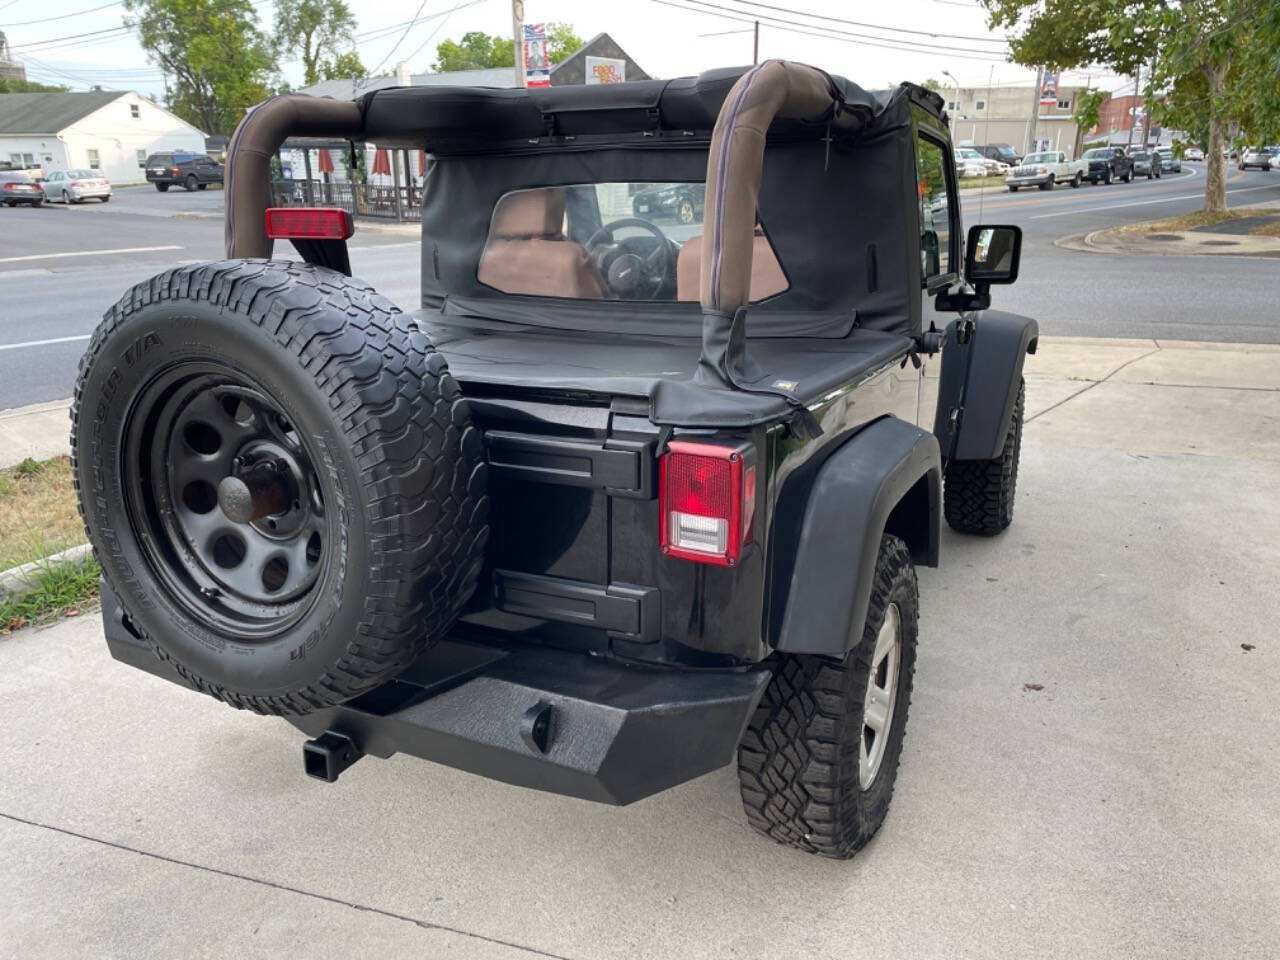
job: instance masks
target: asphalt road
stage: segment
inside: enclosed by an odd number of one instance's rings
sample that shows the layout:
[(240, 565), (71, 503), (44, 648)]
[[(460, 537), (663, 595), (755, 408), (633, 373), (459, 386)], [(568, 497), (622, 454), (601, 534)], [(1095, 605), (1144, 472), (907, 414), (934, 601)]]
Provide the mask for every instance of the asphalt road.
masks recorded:
[[(1057, 237), (1200, 209), (1203, 189), (1203, 165), (1188, 165), (1184, 173), (1154, 181), (1010, 194), (999, 188), (963, 198), (966, 223), (1014, 223), (1023, 227), (1026, 239), (1019, 283), (994, 292), (994, 306), (1038, 317), (1044, 334), (1280, 343), (1280, 310), (1274, 301), (1280, 266), (1275, 260), (1240, 258), (1114, 257), (1070, 251), (1052, 245)], [(79, 355), (105, 308), (134, 284), (175, 263), (218, 258), (222, 255), (221, 191), (159, 193), (145, 188), (124, 188), (109, 203), (0, 210), (0, 409), (70, 396)], [(399, 304), (412, 307), (418, 296), (418, 244), (407, 236), (358, 230), (351, 244), (353, 270)], [(1280, 199), (1280, 174), (1255, 171), (1241, 175), (1232, 170), (1227, 199), (1232, 206)]]

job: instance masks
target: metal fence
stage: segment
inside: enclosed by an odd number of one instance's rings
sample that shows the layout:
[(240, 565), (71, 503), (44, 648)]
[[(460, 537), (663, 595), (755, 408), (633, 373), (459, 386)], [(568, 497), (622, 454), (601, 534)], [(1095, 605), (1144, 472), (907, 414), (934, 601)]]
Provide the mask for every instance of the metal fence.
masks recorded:
[(293, 179), (272, 182), (272, 203), (276, 206), (302, 205), (307, 206), (331, 206), (343, 208), (354, 216), (401, 221), (421, 221), (422, 189), (418, 186), (385, 186), (339, 181)]

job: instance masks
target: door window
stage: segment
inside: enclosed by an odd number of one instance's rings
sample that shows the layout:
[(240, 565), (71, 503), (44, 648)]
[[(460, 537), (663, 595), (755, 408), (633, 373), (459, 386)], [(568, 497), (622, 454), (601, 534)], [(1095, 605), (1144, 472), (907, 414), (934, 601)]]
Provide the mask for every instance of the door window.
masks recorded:
[(941, 277), (953, 272), (951, 232), (952, 200), (952, 187), (947, 174), (947, 153), (940, 143), (921, 135), (917, 141), (917, 165), (922, 271), (926, 286)]

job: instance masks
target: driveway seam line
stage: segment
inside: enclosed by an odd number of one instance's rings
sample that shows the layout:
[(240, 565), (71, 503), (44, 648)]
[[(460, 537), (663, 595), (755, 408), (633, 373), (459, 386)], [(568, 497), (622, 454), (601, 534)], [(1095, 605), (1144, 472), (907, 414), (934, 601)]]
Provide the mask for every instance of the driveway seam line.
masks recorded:
[(1102, 378), (1090, 383), (1082, 389), (1037, 413), (1025, 421), (1024, 426), (1028, 425), (1045, 414), (1060, 407), (1100, 384), (1108, 381), (1119, 372), (1132, 364), (1161, 351), (1160, 347), (1156, 345), (1155, 349), (1126, 361), (1111, 371)]
[(381, 908), (357, 903), (329, 895), (306, 890), (262, 878), (254, 877), (145, 850), (54, 825), (31, 820), (0, 811), (0, 818), (32, 827), (56, 832), (64, 835), (166, 863), (251, 883), (412, 924), (420, 928), (452, 933), (554, 960), (571, 960), (564, 956), (502, 939), (404, 915)]

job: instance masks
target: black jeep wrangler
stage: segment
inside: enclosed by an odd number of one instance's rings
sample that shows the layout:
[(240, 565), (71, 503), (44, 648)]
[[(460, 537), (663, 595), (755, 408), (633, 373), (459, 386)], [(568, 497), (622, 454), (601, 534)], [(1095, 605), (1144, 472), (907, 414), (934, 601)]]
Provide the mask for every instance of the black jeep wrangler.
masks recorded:
[[(900, 757), (915, 664), (919, 605), (915, 566), (938, 564), (940, 519), (969, 534), (996, 535), (1012, 520), (1022, 424), (1024, 356), (1037, 345), (1035, 321), (988, 311), (990, 285), (1015, 280), (1021, 237), (1015, 227), (972, 227), (964, 240), (942, 98), (913, 84), (879, 95), (807, 66), (776, 61), (666, 82), (539, 89), (382, 88), (353, 103), (282, 95), (251, 111), (229, 145), (226, 261), (177, 267), (135, 287), (107, 312), (83, 359), (72, 417), (74, 465), (85, 523), (104, 570), (104, 620), (113, 657), (249, 710), (283, 716), (306, 733), (305, 772), (329, 782), (363, 755), (410, 754), (533, 788), (623, 805), (737, 761), (748, 821), (762, 834), (811, 852), (847, 858), (870, 839), (886, 815)], [(350, 217), (340, 209), (268, 208), (269, 160), (288, 136), (342, 138), (429, 151), (422, 211), (422, 300), (407, 314), (349, 274)], [(705, 194), (694, 225), (636, 216), (634, 198), (673, 183)], [(936, 404), (922, 406), (923, 362), (942, 350)], [(270, 259), (277, 238), (289, 238), (303, 261)]]

